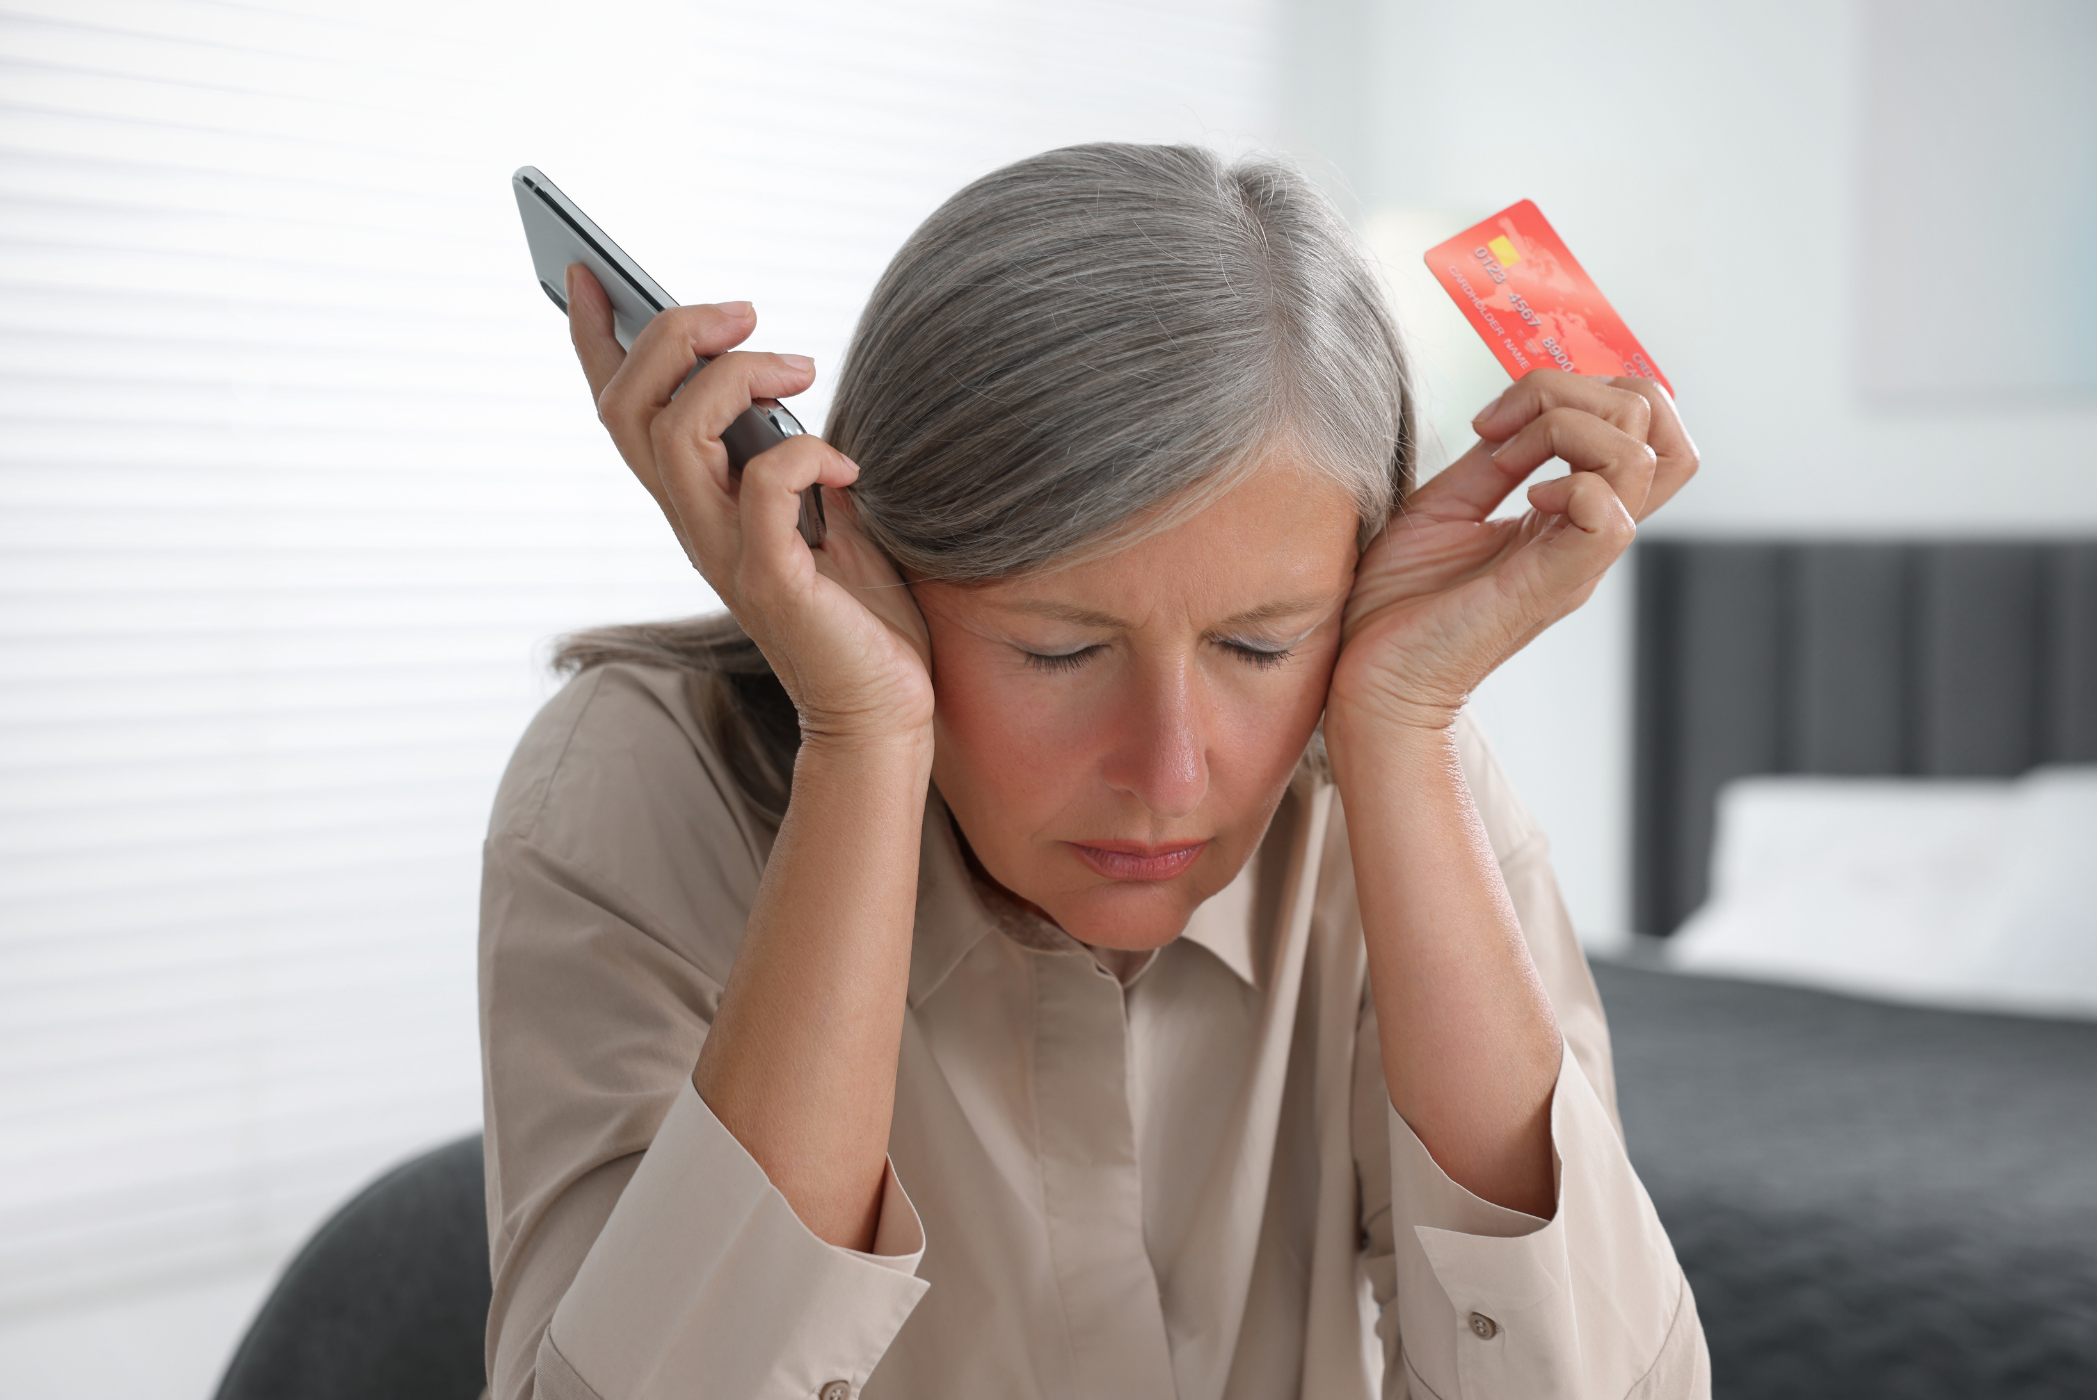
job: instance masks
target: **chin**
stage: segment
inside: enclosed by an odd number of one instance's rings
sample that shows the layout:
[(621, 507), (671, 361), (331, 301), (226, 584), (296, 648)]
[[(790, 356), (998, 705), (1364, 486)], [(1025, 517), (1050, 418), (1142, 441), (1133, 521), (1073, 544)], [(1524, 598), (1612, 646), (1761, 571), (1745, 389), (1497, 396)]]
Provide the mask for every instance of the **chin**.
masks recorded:
[(1195, 888), (1183, 888), (1185, 879), (1161, 882), (1106, 881), (1072, 894), (1045, 909), (1074, 938), (1090, 946), (1127, 951), (1148, 951), (1169, 944), (1182, 934), (1193, 911), (1203, 897)]

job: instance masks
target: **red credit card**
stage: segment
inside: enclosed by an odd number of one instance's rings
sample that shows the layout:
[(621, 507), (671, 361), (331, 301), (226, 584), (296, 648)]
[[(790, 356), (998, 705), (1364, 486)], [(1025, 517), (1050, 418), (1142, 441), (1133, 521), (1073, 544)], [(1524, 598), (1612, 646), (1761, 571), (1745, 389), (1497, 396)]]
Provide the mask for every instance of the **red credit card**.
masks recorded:
[(1666, 379), (1531, 201), (1519, 202), (1425, 253), (1425, 264), (1513, 378), (1541, 366), (1586, 374), (1650, 378), (1670, 389)]

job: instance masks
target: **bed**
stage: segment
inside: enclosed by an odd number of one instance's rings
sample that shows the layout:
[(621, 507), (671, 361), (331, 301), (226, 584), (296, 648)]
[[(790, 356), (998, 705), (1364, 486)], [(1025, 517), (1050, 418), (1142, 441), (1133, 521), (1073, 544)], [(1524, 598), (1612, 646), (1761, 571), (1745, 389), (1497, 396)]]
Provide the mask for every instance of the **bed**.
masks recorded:
[[(1628, 1144), (1691, 1277), (1712, 1351), (1717, 1397), (2048, 1397), (2095, 1394), (2095, 1041), (2091, 1019), (1977, 1013), (1671, 969), (1666, 941), (1595, 969), (1611, 1019)], [(2093, 762), (2094, 552), (2091, 542), (1873, 544), (1675, 541), (1640, 549), (1636, 908), (1642, 927), (1667, 937), (1707, 899), (1715, 798), (1733, 778), (1775, 773), (2006, 779), (2038, 765)]]
[(1601, 964), (1595, 969), (1613, 1029), (1620, 1098), (1630, 1150), (1692, 1282), (1710, 1344), (1719, 1400), (1765, 1397), (2056, 1397), (2094, 1394), (2094, 1031), (2091, 1023), (1909, 1007), (1732, 979)]

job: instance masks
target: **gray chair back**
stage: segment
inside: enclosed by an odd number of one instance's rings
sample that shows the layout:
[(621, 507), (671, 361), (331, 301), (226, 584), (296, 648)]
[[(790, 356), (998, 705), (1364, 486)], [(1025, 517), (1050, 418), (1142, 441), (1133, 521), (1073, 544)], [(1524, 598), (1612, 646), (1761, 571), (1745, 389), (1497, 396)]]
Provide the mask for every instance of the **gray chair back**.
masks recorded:
[(243, 1339), (217, 1391), (218, 1400), (473, 1400), (485, 1387), (484, 1334), (491, 1297), (481, 1138), (477, 1135), (429, 1152), (394, 1169), (359, 1193), (326, 1222), (289, 1265)]

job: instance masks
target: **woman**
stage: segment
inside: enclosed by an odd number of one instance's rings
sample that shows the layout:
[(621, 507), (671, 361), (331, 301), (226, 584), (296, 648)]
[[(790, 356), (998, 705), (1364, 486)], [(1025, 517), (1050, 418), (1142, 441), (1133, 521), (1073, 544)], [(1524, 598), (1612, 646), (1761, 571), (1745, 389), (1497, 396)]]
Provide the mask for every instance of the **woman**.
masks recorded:
[[(1533, 826), (1462, 711), (1471, 687), (1587, 592), (1696, 461), (1669, 400), (1652, 382), (1534, 373), (1481, 412), (1479, 445), (1418, 490), (1406, 363), (1374, 277), (1332, 208), (1288, 169), (1180, 148), (1103, 145), (1055, 151), (992, 174), (953, 197), (904, 246), (874, 292), (841, 372), (826, 438), (791, 438), (731, 478), (718, 435), (753, 398), (808, 388), (808, 359), (731, 351), (755, 325), (748, 304), (665, 313), (622, 355), (597, 284), (571, 268), (572, 335), (604, 424), (732, 619), (586, 634), (565, 653), (580, 673), (530, 727), (499, 793), (487, 852), (482, 957), (495, 1396), (1332, 1397), (1385, 1396), (1703, 1395), (1706, 1355), (1689, 1289), (1619, 1142), (1603, 1017)], [(833, 533), (813, 552), (796, 533), (798, 492), (823, 487)], [(1573, 470), (1532, 489), (1521, 520), (1486, 516), (1534, 468), (1557, 456)], [(1571, 705), (1567, 743), (1595, 721)]]

